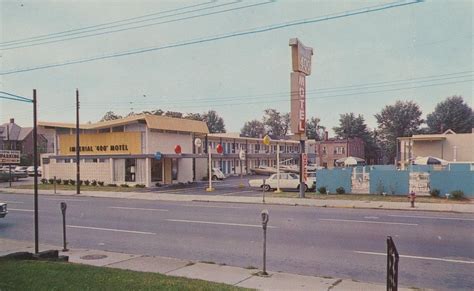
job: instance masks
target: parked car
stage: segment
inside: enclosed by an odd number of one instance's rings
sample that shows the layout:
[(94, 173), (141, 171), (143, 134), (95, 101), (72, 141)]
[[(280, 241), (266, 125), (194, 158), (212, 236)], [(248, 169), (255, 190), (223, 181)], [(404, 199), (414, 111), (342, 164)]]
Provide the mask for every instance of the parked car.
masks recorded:
[(5, 203), (0, 203), (0, 218), (2, 218), (6, 216), (8, 212), (7, 208), (7, 204)]
[(28, 167), (26, 166), (17, 166), (12, 172), (13, 176), (14, 176), (13, 180), (17, 180), (21, 178), (26, 178), (28, 177), (27, 170)]
[(223, 180), (225, 177), (224, 173), (218, 168), (212, 168), (212, 180)]
[[(8, 166), (4, 166), (0, 167), (0, 173), (5, 172), (9, 172), (9, 166), (7, 165)], [(11, 165), (10, 167), (12, 171), (13, 172), (15, 168), (15, 166)]]
[[(278, 178), (277, 174), (272, 174), (269, 178), (265, 179), (257, 179), (249, 180), (249, 187), (256, 187), (265, 189), (265, 191), (269, 191), (273, 189), (277, 189)], [(281, 189), (289, 189), (293, 190), (295, 189), (299, 189), (300, 185), (299, 179), (299, 175), (292, 173), (280, 173), (280, 181), (279, 181)], [(314, 190), (316, 186), (316, 182), (315, 177), (308, 177), (305, 186), (305, 191)]]
[[(13, 181), (17, 181), (21, 178), (26, 178), (27, 176), (27, 174), (23, 173), (15, 173), (13, 170), (11, 173), (11, 180)], [(0, 182), (8, 182), (10, 179), (10, 173), (8, 172), (0, 172)]]
[[(34, 166), (30, 166), (27, 168), (27, 172), (28, 176), (34, 176)], [(41, 166), (37, 168), (38, 176), (41, 176), (42, 174), (42, 168)]]

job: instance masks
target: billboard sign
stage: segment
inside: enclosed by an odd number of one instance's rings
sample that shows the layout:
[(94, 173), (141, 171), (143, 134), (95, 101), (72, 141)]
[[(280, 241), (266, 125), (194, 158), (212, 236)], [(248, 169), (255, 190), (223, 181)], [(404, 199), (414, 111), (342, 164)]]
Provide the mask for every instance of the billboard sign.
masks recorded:
[(19, 164), (20, 162), (20, 151), (10, 150), (0, 150), (0, 164)]

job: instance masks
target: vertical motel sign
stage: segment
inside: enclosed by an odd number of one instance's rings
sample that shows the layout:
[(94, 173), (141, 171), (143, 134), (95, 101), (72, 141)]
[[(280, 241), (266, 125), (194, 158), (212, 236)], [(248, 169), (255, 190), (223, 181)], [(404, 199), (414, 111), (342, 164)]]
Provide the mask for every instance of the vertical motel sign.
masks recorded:
[(292, 53), (292, 72), (290, 77), (291, 83), (291, 132), (297, 136), (299, 140), (305, 140), (306, 122), (306, 76), (311, 75), (311, 60), (313, 53), (313, 49), (309, 47), (305, 47), (297, 38), (292, 38), (289, 42)]

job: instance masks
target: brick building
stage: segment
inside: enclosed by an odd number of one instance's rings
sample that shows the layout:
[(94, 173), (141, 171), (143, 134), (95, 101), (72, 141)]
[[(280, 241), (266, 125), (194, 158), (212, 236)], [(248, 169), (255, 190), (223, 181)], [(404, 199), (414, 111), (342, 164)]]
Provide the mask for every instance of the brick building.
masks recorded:
[(326, 132), (324, 140), (316, 142), (317, 164), (326, 168), (332, 168), (336, 167), (336, 160), (346, 157), (350, 156), (365, 159), (365, 149), (363, 140), (357, 137), (353, 138), (345, 139), (329, 138), (327, 132)]
[[(34, 147), (33, 142), (33, 127), (22, 127), (15, 123), (14, 119), (12, 117), (9, 122), (4, 124), (0, 125), (0, 150), (17, 150), (21, 152), (21, 165), (31, 165), (33, 160), (33, 151)], [(38, 134), (38, 154), (47, 152), (47, 140), (42, 134)]]

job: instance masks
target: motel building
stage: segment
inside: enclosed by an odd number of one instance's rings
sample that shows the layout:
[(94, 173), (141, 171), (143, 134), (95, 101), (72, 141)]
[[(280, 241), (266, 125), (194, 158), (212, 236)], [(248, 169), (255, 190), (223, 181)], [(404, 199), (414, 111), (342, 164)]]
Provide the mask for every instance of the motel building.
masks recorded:
[[(116, 120), (80, 125), (80, 180), (101, 181), (107, 184), (127, 184), (131, 186), (139, 184), (150, 186), (206, 180), (208, 173), (208, 149), (210, 145), (212, 167), (219, 168), (227, 175), (249, 174), (252, 168), (260, 166), (276, 166), (276, 145), (280, 144), (280, 161), (285, 164), (294, 164), (298, 162), (299, 142), (291, 140), (272, 140), (269, 146), (264, 145), (262, 139), (241, 137), (237, 134), (210, 134), (205, 122), (171, 117), (152, 115), (138, 115)], [(43, 168), (43, 178), (76, 179), (76, 124), (72, 123), (40, 122), (38, 126), (48, 137), (48, 143), (52, 144), (50, 152), (41, 156), (41, 164)], [(314, 143), (306, 142), (309, 161), (314, 160)], [(222, 144), (223, 152), (218, 154), (216, 149), (218, 144)], [(241, 160), (239, 155), (240, 151), (246, 152), (245, 159)], [(201, 146), (195, 141), (201, 139)]]

